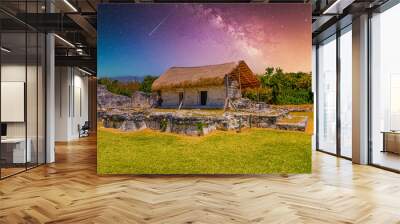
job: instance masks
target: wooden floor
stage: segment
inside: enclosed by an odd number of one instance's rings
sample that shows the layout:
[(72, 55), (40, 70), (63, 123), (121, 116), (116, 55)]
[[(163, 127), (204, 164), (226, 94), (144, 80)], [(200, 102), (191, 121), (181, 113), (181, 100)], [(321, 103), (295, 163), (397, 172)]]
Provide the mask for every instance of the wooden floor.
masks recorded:
[(1, 176), (2, 178), (10, 176), (17, 173), (22, 172), (26, 170), (25, 167), (21, 168), (19, 167), (15, 168), (11, 167), (10, 169), (10, 167), (4, 168), (5, 167), (1, 168)]
[(57, 163), (40, 167), (7, 179), (0, 181), (0, 223), (185, 223), (386, 223), (400, 223), (400, 175), (372, 167), (353, 165), (348, 161), (321, 153), (314, 153), (313, 158), (313, 175), (303, 175), (221, 176), (96, 176), (96, 139), (91, 138), (69, 144), (57, 144)]
[(383, 152), (376, 150), (373, 155), (373, 162), (378, 165), (379, 165), (393, 169), (398, 170), (400, 170), (400, 155), (398, 154), (393, 153), (389, 152)]

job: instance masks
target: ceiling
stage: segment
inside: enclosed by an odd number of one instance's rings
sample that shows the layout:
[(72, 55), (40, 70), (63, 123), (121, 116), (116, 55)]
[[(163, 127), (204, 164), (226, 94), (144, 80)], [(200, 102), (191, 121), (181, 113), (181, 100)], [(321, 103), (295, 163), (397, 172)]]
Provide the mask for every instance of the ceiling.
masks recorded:
[[(160, 3), (185, 2), (177, 0), (173, 1), (159, 0), (91, 0), (46, 0), (37, 0), (32, 1), (20, 0), (1, 0), (0, 5), (0, 18), (3, 32), (8, 33), (6, 37), (15, 41), (17, 45), (20, 40), (15, 33), (23, 31), (27, 28), (34, 31), (45, 32), (53, 32), (59, 35), (55, 38), (56, 50), (56, 65), (67, 65), (84, 67), (96, 74), (96, 61), (97, 13), (96, 9), (98, 4), (103, 3)], [(315, 39), (339, 21), (345, 17), (383, 4), (386, 0), (266, 0), (240, 0), (235, 2), (249, 3), (253, 2), (280, 3), (311, 3), (313, 12), (313, 39)], [(228, 2), (223, 0), (211, 1), (189, 1), (192, 2)]]

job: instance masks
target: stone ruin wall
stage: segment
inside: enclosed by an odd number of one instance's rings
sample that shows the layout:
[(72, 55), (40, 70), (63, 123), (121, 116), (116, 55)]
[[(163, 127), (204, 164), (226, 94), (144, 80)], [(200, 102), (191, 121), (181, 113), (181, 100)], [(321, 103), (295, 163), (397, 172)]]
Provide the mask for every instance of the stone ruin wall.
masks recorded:
[(109, 128), (114, 128), (126, 131), (136, 131), (148, 128), (153, 130), (157, 130), (179, 134), (192, 135), (204, 135), (216, 130), (238, 130), (242, 128), (271, 128), (304, 131), (305, 126), (278, 125), (277, 121), (286, 115), (285, 113), (274, 115), (232, 114), (227, 114), (223, 116), (178, 116), (171, 113), (154, 113), (150, 114), (138, 113), (133, 113), (131, 114), (122, 114), (118, 115), (104, 114), (102, 118), (104, 127)]

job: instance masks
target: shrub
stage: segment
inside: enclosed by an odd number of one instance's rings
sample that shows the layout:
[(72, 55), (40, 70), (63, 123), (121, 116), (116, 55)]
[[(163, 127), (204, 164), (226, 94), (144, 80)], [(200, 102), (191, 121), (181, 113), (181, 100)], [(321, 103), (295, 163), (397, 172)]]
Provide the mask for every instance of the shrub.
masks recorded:
[(140, 85), (139, 90), (143, 92), (150, 93), (152, 92), (152, 86), (153, 82), (158, 78), (154, 76), (145, 76), (143, 81)]
[(281, 91), (277, 98), (276, 104), (307, 104), (312, 102), (313, 101), (312, 96), (313, 98), (312, 93), (306, 90), (290, 89), (285, 89)]
[(122, 95), (130, 97), (135, 90), (136, 92), (139, 88), (139, 82), (135, 81), (126, 82), (121, 82), (117, 80), (112, 80), (108, 78), (102, 78), (98, 80), (99, 85), (100, 84), (106, 86), (106, 89), (110, 92), (115, 94)]
[(167, 128), (168, 123), (167, 118), (166, 120), (165, 118), (161, 120), (160, 123), (160, 130), (163, 132), (165, 132)]
[(254, 101), (260, 102), (271, 103), (272, 103), (272, 89), (270, 88), (258, 88), (254, 89), (246, 89), (243, 94), (243, 96)]
[(203, 134), (204, 126), (204, 124), (200, 122), (198, 122), (197, 124), (196, 122), (196, 127), (198, 132), (200, 135)]
[(311, 85), (311, 74), (302, 72), (290, 73), (285, 73), (282, 69), (278, 68), (270, 68), (270, 67), (266, 69), (265, 74), (259, 77), (263, 91), (257, 90), (250, 90), (245, 92), (244, 96), (252, 100), (256, 101), (260, 101), (273, 104), (306, 104), (313, 103), (313, 97)]

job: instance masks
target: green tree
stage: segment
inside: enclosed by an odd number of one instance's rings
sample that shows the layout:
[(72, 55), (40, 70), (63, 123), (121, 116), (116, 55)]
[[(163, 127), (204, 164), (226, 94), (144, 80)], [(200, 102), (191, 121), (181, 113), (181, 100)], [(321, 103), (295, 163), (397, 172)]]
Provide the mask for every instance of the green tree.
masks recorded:
[(282, 69), (279, 67), (278, 66), (275, 70), (275, 74), (278, 75), (282, 75), (283, 73), (283, 69)]
[(139, 89), (139, 90), (147, 93), (151, 93), (152, 91), (152, 83), (159, 77), (151, 76), (145, 76), (143, 82), (140, 84)]
[(274, 67), (268, 67), (267, 66), (265, 75), (270, 76), (272, 76), (274, 72)]
[(130, 97), (134, 91), (137, 91), (138, 87), (136, 86), (140, 85), (135, 81), (127, 82), (121, 82), (117, 80), (113, 80), (109, 78), (100, 78), (99, 80), (98, 78), (98, 83), (102, 85), (106, 86), (107, 90), (112, 93), (120, 95), (128, 96)]
[(269, 67), (265, 69), (265, 74), (259, 77), (261, 84), (261, 88), (257, 90), (247, 90), (244, 94), (244, 96), (250, 99), (254, 100), (259, 99), (264, 102), (268, 103), (277, 104), (307, 104), (313, 102), (313, 97), (311, 85), (311, 73), (297, 72), (284, 72), (282, 68), (278, 68)]

